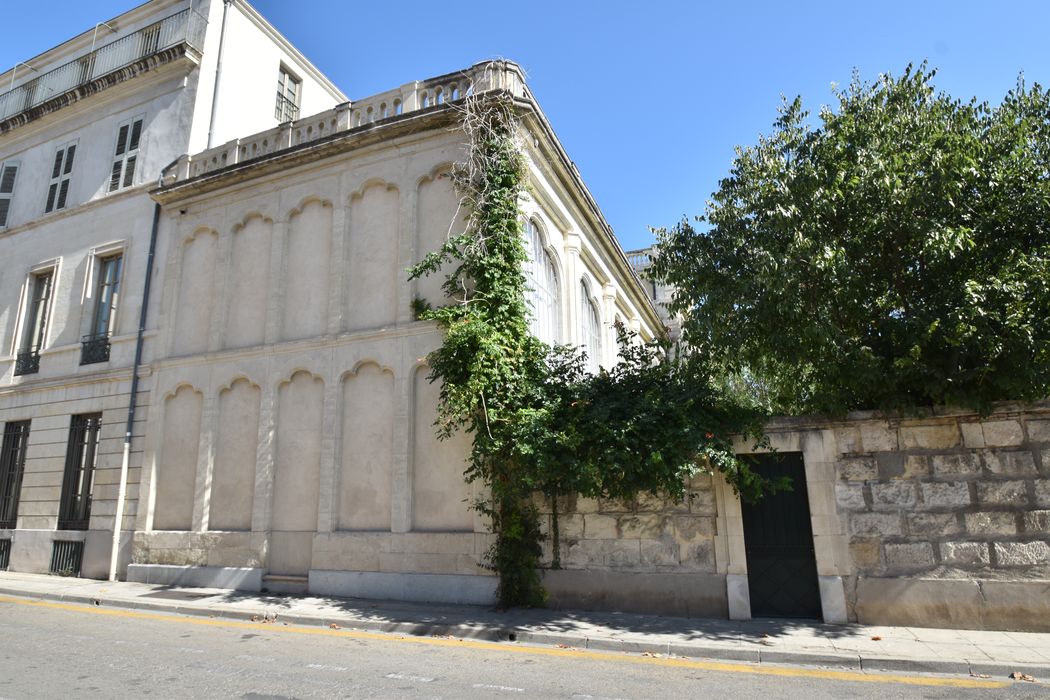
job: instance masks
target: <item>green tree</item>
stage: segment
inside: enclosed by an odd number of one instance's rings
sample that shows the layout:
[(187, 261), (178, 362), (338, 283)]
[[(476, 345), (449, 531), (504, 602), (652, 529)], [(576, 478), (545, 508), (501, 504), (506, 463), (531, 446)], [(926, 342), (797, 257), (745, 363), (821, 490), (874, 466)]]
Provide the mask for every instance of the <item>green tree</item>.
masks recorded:
[(674, 308), (686, 314), (686, 339), (740, 386), (765, 396), (774, 411), (840, 413), (853, 409), (900, 409), (930, 405), (956, 405), (988, 410), (993, 401), (1038, 399), (1050, 394), (1050, 93), (1036, 84), (1027, 89), (1021, 78), (998, 106), (955, 99), (933, 88), (934, 72), (924, 66), (868, 83), (855, 77), (846, 89), (836, 91), (837, 108), (823, 108), (813, 121), (798, 98), (783, 105), (772, 133), (748, 148), (738, 148), (729, 176), (723, 179), (696, 225), (686, 220), (661, 233), (653, 275), (678, 287)]

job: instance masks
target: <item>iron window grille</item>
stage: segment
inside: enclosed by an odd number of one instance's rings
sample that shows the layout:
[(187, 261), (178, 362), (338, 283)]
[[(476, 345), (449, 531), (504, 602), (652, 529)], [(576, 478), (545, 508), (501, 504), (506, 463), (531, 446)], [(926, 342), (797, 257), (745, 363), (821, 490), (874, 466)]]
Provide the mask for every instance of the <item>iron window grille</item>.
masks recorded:
[(299, 118), (302, 87), (302, 81), (282, 65), (279, 72), (275, 117), (279, 123), (295, 120)]
[(0, 539), (0, 571), (4, 571), (8, 570), (10, 562), (11, 540), (10, 538)]
[(15, 183), (19, 167), (19, 163), (14, 161), (7, 161), (0, 166), (0, 228), (6, 227), (9, 219), (10, 209), (12, 203)]
[(84, 544), (84, 541), (67, 541), (55, 540), (53, 544), (52, 555), (48, 573), (61, 576), (72, 576), (79, 577), (81, 573)]
[(7, 422), (4, 429), (3, 438), (0, 444), (0, 528), (14, 528), (16, 525), (20, 492), (24, 471), (27, 445), (30, 427), (30, 420)]
[(34, 274), (31, 279), (30, 293), (23, 326), (21, 346), (17, 354), (14, 375), (20, 375), (39, 372), (39, 352), (45, 340), (47, 323), (54, 276), (54, 269)]
[(96, 465), (101, 423), (101, 413), (72, 415), (63, 482), (62, 494), (58, 524), (59, 530), (86, 530), (89, 524), (93, 487), (94, 470)]
[(59, 148), (56, 152), (45, 209), (45, 213), (60, 210), (66, 207), (69, 188), (76, 149), (76, 143), (71, 143)]

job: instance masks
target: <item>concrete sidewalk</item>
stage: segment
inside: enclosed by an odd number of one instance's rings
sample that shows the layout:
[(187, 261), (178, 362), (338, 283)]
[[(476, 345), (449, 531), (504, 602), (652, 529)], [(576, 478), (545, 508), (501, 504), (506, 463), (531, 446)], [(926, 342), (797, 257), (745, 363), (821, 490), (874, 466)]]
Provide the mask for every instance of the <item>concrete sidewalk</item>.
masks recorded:
[(214, 589), (180, 588), (149, 584), (102, 581), (0, 571), (0, 593), (23, 597), (182, 614), (224, 617), (243, 620), (275, 615), (284, 622), (427, 636), (442, 636), (636, 653), (644, 653), (760, 663), (818, 665), (858, 669), (959, 674), (987, 674), (1000, 679), (1018, 671), (1044, 681), (1050, 677), (1050, 634), (825, 624), (782, 620), (731, 621), (610, 613), (539, 610), (496, 611), (475, 606), (441, 606), (330, 597), (267, 595)]

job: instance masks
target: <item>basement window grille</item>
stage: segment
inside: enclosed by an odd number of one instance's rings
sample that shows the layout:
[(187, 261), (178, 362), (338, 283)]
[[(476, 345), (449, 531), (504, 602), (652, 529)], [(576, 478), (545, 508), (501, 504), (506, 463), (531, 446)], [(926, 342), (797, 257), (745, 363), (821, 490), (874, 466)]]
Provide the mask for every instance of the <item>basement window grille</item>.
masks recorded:
[(4, 539), (0, 539), (0, 571), (6, 571), (9, 567), (11, 547), (11, 538), (6, 538)]
[(53, 544), (53, 548), (49, 571), (52, 575), (79, 577), (81, 573), (84, 541), (65, 541), (55, 540)]

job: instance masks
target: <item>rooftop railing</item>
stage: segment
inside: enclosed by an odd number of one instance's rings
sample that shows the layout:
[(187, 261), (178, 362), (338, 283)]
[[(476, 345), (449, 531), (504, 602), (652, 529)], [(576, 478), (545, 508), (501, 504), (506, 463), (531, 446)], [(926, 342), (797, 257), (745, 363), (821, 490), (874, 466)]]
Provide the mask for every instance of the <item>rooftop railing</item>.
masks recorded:
[(143, 58), (183, 42), (201, 49), (207, 20), (195, 12), (188, 9), (172, 15), (92, 51), (14, 88), (0, 95), (0, 120), (6, 119), (36, 106), (82, 85), (133, 63)]
[[(517, 97), (528, 97), (529, 93), (520, 68), (510, 61), (488, 61), (459, 72), (406, 84), (398, 88), (338, 106), (324, 112), (284, 123), (269, 130), (234, 140), (194, 155), (184, 155), (172, 175), (176, 181), (189, 179), (239, 163), (256, 159), (275, 152), (309, 143), (339, 132), (366, 127), (376, 122), (459, 100), (475, 93), (505, 90)], [(172, 184), (168, 178), (164, 184)]]

